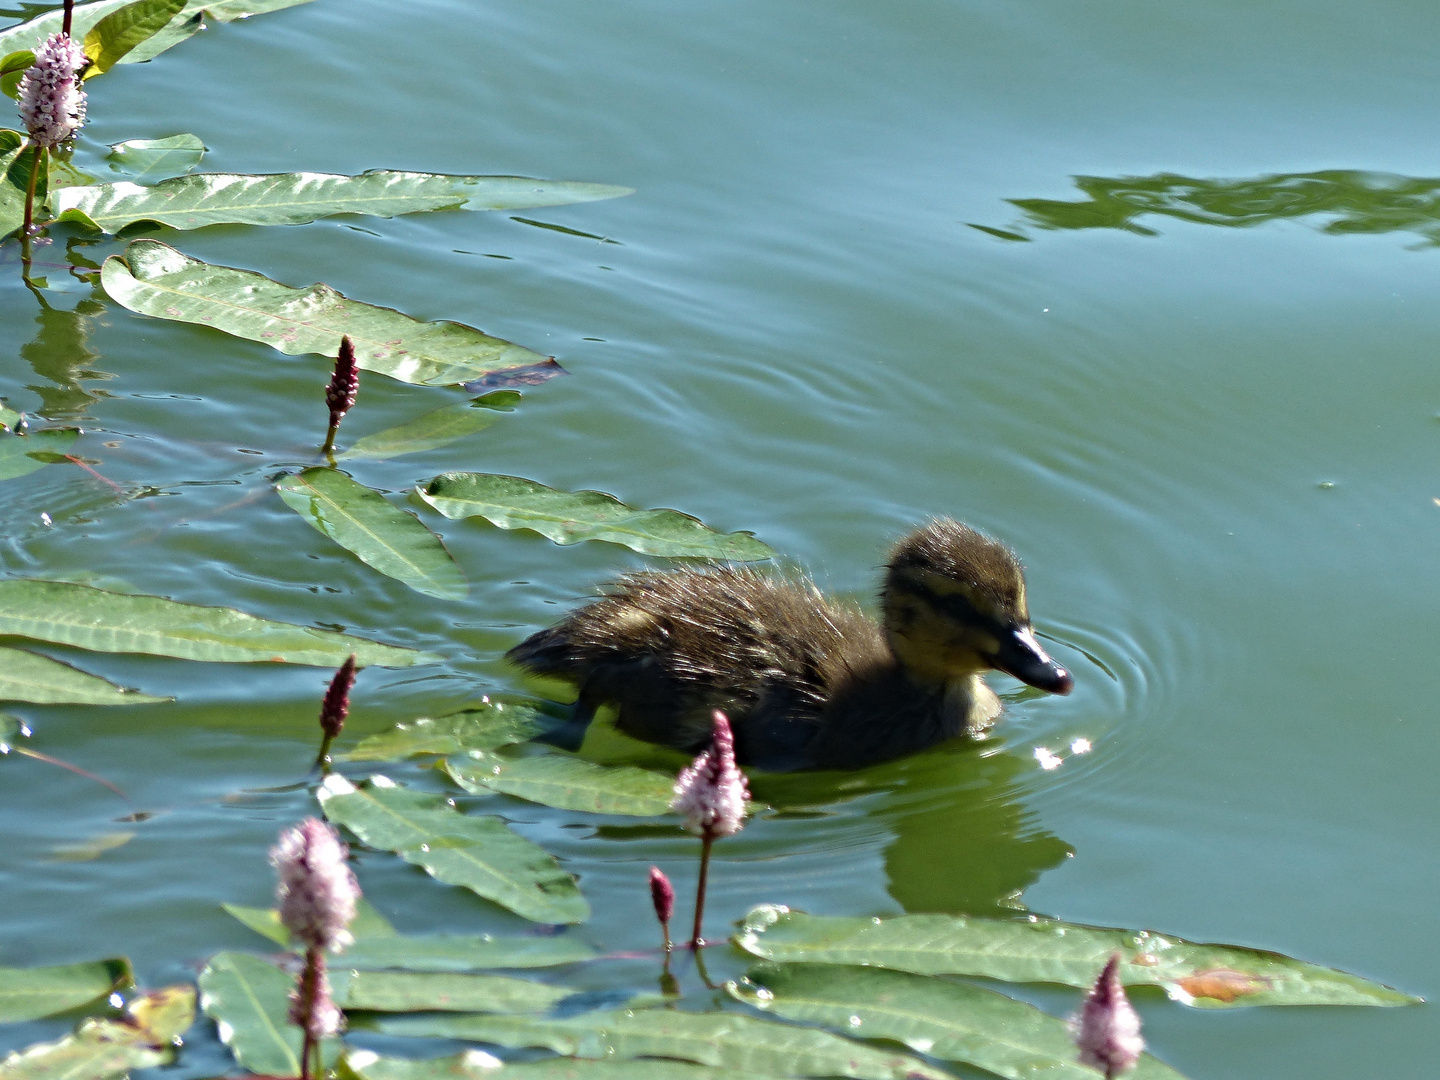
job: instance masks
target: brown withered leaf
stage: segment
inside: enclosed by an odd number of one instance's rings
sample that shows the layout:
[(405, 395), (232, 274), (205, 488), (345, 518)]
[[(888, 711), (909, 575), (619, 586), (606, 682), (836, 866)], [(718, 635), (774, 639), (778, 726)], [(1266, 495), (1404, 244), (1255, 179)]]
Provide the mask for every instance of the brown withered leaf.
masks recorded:
[(1198, 999), (1202, 998), (1231, 1003), (1242, 997), (1261, 992), (1270, 988), (1270, 981), (1262, 977), (1230, 969), (1221, 968), (1198, 972), (1190, 976), (1176, 980), (1176, 985), (1192, 997)]

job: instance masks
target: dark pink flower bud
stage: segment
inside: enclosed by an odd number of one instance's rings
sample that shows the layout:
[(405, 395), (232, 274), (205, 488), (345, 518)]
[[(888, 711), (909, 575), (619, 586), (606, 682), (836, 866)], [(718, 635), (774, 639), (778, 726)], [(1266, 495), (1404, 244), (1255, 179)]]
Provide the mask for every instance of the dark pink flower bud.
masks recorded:
[(338, 426), (344, 416), (355, 403), (358, 394), (359, 376), (353, 344), (348, 336), (343, 336), (331, 379), (326, 390), (326, 401), (330, 414), (330, 425), (332, 429)]
[(353, 653), (344, 663), (333, 678), (324, 697), (318, 723), (327, 739), (333, 739), (341, 733), (349, 708), (349, 695), (356, 678), (356, 657)]
[(714, 714), (714, 728), (711, 746), (677, 777), (671, 808), (685, 817), (685, 829), (708, 839), (733, 835), (743, 827), (748, 790), (746, 778), (736, 765), (733, 734), (728, 719), (723, 712), (716, 710)]
[(328, 949), (337, 953), (354, 940), (346, 928), (354, 918), (361, 892), (357, 880), (346, 862), (348, 850), (328, 824), (315, 818), (308, 818), (297, 827), (284, 831), (269, 856), (279, 875), (277, 894), (281, 923), (310, 951)]
[(675, 899), (675, 891), (668, 877), (657, 867), (651, 866), (649, 873), (650, 887), (656, 915), (662, 926), (668, 925), (673, 914)]
[(1133, 1068), (1144, 1049), (1144, 1041), (1140, 1034), (1141, 1020), (1126, 997), (1118, 972), (1121, 956), (1117, 953), (1111, 957), (1087, 996), (1079, 1015), (1071, 1020), (1081, 1063), (1099, 1070), (1110, 1080)]

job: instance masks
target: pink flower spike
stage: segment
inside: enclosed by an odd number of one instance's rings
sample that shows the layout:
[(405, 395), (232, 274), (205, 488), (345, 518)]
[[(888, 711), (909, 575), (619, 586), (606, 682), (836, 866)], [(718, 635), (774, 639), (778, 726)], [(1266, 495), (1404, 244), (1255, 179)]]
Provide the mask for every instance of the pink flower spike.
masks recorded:
[(715, 710), (712, 745), (679, 774), (675, 787), (671, 808), (685, 817), (685, 829), (707, 839), (730, 836), (738, 832), (743, 826), (748, 789), (746, 778), (736, 765), (733, 734), (728, 719), (723, 712)]
[(18, 86), (19, 112), (32, 142), (38, 147), (52, 148), (72, 138), (86, 120), (86, 93), (81, 87), (80, 74), (88, 62), (82, 48), (65, 33), (53, 35), (35, 50), (35, 61), (22, 77)]
[(348, 850), (329, 825), (315, 818), (308, 818), (298, 826), (283, 832), (269, 856), (279, 875), (278, 895), (281, 923), (309, 950), (340, 951), (354, 940), (346, 928), (354, 918), (361, 892), (356, 878), (346, 863)]
[(657, 917), (662, 926), (668, 925), (673, 914), (675, 899), (675, 891), (668, 877), (657, 867), (651, 866), (649, 873), (651, 895)]
[(1126, 997), (1118, 972), (1121, 956), (1113, 954), (1087, 996), (1079, 1015), (1071, 1021), (1081, 1063), (1099, 1070), (1110, 1080), (1133, 1068), (1144, 1049), (1144, 1041), (1140, 1033), (1141, 1021)]
[(320, 726), (327, 739), (332, 739), (340, 734), (349, 709), (349, 695), (356, 678), (356, 655), (352, 654), (344, 663), (333, 678), (324, 697), (319, 719)]
[(326, 390), (326, 402), (330, 412), (330, 423), (332, 427), (338, 426), (344, 416), (355, 403), (358, 394), (359, 376), (353, 343), (348, 336), (343, 336), (330, 382)]

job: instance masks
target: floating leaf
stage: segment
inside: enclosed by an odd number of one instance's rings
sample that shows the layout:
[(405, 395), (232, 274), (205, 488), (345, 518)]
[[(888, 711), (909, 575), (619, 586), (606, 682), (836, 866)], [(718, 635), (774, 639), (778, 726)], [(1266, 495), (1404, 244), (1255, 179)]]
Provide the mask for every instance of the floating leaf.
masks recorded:
[(186, 133), (160, 139), (134, 139), (111, 145), (107, 159), (112, 169), (125, 173), (137, 181), (171, 177), (188, 172), (197, 166), (206, 150), (202, 140), (193, 134)]
[(570, 374), (552, 356), (543, 361), (526, 366), (489, 374), (465, 383), (463, 388), (471, 393), (524, 386), (538, 385), (555, 377)]
[(602, 540), (626, 546), (645, 554), (673, 557), (696, 557), (738, 561), (772, 559), (774, 551), (747, 533), (718, 534), (694, 518), (673, 510), (635, 510), (610, 495), (593, 491), (563, 492), (520, 477), (474, 473), (453, 472), (442, 474), (416, 490), (419, 497), (447, 517), (457, 519), (479, 516), (504, 529), (529, 528), (564, 546), (586, 540)]
[(24, 414), (12, 409), (0, 402), (0, 430), (12, 431), (18, 426), (24, 426)]
[(356, 941), (344, 954), (345, 965), (359, 969), (396, 969), (412, 971), (475, 971), (500, 968), (527, 969), (557, 966), (594, 959), (599, 954), (583, 942), (569, 936), (495, 937), (488, 935), (441, 935), (418, 937), (401, 935), (393, 938), (376, 937)]
[(0, 92), (13, 99), (18, 99), (18, 87), (26, 72), (35, 62), (34, 50), (24, 49), (8, 53), (0, 58)]
[[(289, 947), (291, 940), (289, 932), (280, 921), (278, 910), (248, 907), (222, 903), (221, 908), (252, 930), (283, 947)], [(362, 896), (356, 903), (356, 916), (347, 928), (356, 942), (370, 938), (392, 938), (397, 936), (397, 930)]]
[(0, 480), (15, 478), (29, 474), (58, 459), (63, 461), (63, 455), (74, 444), (81, 432), (74, 428), (38, 429), (26, 435), (0, 432)]
[(500, 1014), (544, 1012), (576, 991), (570, 988), (553, 986), (513, 977), (471, 974), (349, 970), (337, 964), (330, 977), (336, 1003), (343, 1009), (386, 1012), (448, 1011), (496, 1013)]
[(356, 459), (385, 460), (402, 455), (421, 452), (445, 445), (485, 429), (506, 413), (511, 412), (520, 395), (511, 391), (499, 391), (470, 401), (446, 406), (400, 425), (360, 439), (337, 457), (341, 460)]
[(25, 136), (18, 132), (0, 128), (0, 239), (22, 227), (24, 219), (24, 207), (32, 154), (26, 150), (27, 144)]
[(588, 919), (590, 911), (572, 876), (564, 872), (550, 853), (515, 834), (499, 818), (467, 816), (458, 812), (444, 797), (404, 789), (378, 775), (357, 788), (342, 776), (331, 774), (317, 792), (327, 818), (347, 828), (369, 846), (392, 851), (446, 883), (463, 886), (535, 922), (572, 923)]
[(156, 697), (122, 688), (102, 678), (84, 672), (51, 658), (17, 649), (0, 647), (0, 700), (48, 704), (56, 703), (107, 705), (148, 704), (174, 701), (169, 697)]
[(134, 974), (127, 959), (118, 957), (93, 962), (41, 968), (0, 968), (0, 1021), (5, 1023), (38, 1019), (104, 1002), (113, 993), (134, 985)]
[(580, 203), (629, 195), (633, 189), (591, 183), (546, 181), (515, 177), (460, 176), (375, 169), (356, 176), (304, 172), (261, 175), (216, 173), (179, 176), (146, 187), (121, 180), (58, 196), (52, 204), (59, 218), (113, 233), (138, 222), (154, 222), (184, 231), (220, 224), (293, 225), (342, 214), (388, 217), (438, 210), (487, 210)]
[(462, 382), (483, 373), (525, 366), (543, 358), (531, 351), (456, 322), (421, 322), (394, 310), (352, 301), (324, 284), (296, 290), (254, 272), (206, 264), (155, 240), (137, 240), (129, 245), (124, 256), (109, 256), (102, 268), (102, 284), (110, 297), (130, 310), (158, 318), (207, 325), (232, 335), (270, 345), (286, 355), (313, 353), (334, 357), (342, 336), (351, 336), (359, 366), (406, 382), (433, 385)]
[(105, 72), (127, 54), (163, 29), (186, 5), (186, 0), (136, 0), (98, 20), (83, 37), (84, 53), (92, 61), (82, 77), (86, 79)]
[(461, 599), (469, 592), (462, 573), (439, 538), (412, 514), (393, 506), (380, 493), (362, 485), (336, 469), (314, 467), (282, 478), (275, 487), (283, 500), (309, 524), (379, 572), (396, 579), (423, 594), (445, 600)]
[[(1126, 985), (1156, 985), (1184, 1004), (1217, 1008), (1235, 1005), (1404, 1005), (1420, 1000), (1343, 972), (1312, 965), (1271, 952), (1220, 945), (1198, 944), (1155, 932), (1097, 928), (1038, 918), (1008, 920), (942, 915), (906, 915), (882, 919), (813, 916), (774, 905), (762, 905), (749, 912), (734, 942), (746, 951), (768, 960), (882, 967), (921, 974), (960, 974), (1014, 982), (1047, 982), (1087, 988), (1113, 952), (1121, 953), (1120, 977)], [(1232, 995), (1238, 976), (1245, 977), (1247, 993)], [(1211, 995), (1216, 985), (1226, 987), (1226, 993)]]
[(420, 718), (399, 724), (390, 730), (367, 737), (341, 758), (351, 761), (397, 761), (419, 754), (449, 755), (474, 749), (489, 750), (528, 740), (543, 729), (538, 710), (531, 705), (488, 701), (479, 706), (437, 718)]
[[(893, 1040), (936, 1058), (968, 1064), (1012, 1080), (1043, 1076), (1050, 1080), (1097, 1080), (1095, 1071), (1079, 1064), (1073, 1036), (1066, 1022), (996, 992), (968, 984), (872, 968), (835, 967), (826, 965), (788, 965), (752, 970), (744, 986), (728, 985), (733, 996), (758, 1008), (793, 1021), (842, 1029), (853, 1037)], [(1180, 1073), (1147, 1054), (1140, 1059), (1132, 1080), (1180, 1080)]]
[(192, 986), (174, 986), (150, 993), (132, 1002), (122, 1020), (84, 1020), (73, 1034), (52, 1043), (37, 1044), (0, 1060), (0, 1080), (119, 1080), (132, 1070), (156, 1067), (171, 1063), (179, 1037), (194, 1019), (194, 992)]
[(479, 750), (446, 759), (445, 770), (461, 787), (471, 792), (494, 791), (556, 808), (601, 814), (653, 816), (667, 813), (674, 795), (674, 776), (636, 767), (599, 765), (581, 758), (557, 753), (511, 758)]
[(206, 1015), (216, 1021), (221, 1041), (228, 1047), (240, 1065), (253, 1072), (279, 1077), (300, 1076), (300, 1057), (303, 1036), (300, 1028), (288, 1023), (289, 996), (296, 980), (269, 962), (244, 954), (223, 952), (214, 956), (200, 975), (201, 1005)]
[(353, 653), (360, 665), (401, 666), (439, 662), (440, 657), (338, 633), (262, 619), (233, 609), (189, 605), (159, 597), (115, 593), (77, 584), (29, 579), (0, 580), (0, 634), (20, 636), (99, 652), (138, 653), (212, 662), (273, 662), (335, 667)]
[(707, 1065), (782, 1076), (851, 1077), (873, 1080), (951, 1080), (950, 1075), (908, 1055), (880, 1050), (821, 1030), (789, 1026), (734, 1013), (692, 1013), (656, 1009), (595, 1012), (564, 1020), (478, 1015), (392, 1018), (380, 1021), (376, 1027), (385, 1034), (476, 1040), (511, 1047), (547, 1047), (559, 1053), (591, 1058), (672, 1057)]
[(562, 1057), (522, 1063), (498, 1065), (495, 1058), (484, 1051), (469, 1050), (448, 1058), (415, 1060), (382, 1058), (368, 1050), (352, 1050), (342, 1063), (339, 1074), (340, 1080), (772, 1080), (757, 1073), (724, 1068), (715, 1068), (676, 1061), (639, 1060), (615, 1062)]

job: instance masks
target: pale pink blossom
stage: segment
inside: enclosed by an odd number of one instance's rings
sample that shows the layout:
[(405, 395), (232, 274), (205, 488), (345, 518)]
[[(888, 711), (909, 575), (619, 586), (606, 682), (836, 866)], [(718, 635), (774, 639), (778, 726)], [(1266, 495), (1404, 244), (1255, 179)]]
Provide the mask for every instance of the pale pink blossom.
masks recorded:
[(684, 828), (707, 839), (730, 836), (742, 829), (748, 792), (746, 778), (736, 765), (733, 734), (727, 718), (722, 711), (715, 710), (712, 745), (679, 774), (675, 786), (671, 808), (685, 817)]
[(328, 824), (311, 817), (296, 827), (285, 831), (269, 856), (279, 875), (277, 894), (280, 906), (280, 919), (294, 937), (313, 950), (326, 949), (338, 952), (354, 940), (346, 928), (355, 916), (357, 902), (361, 895), (358, 882), (346, 862), (348, 850)]
[(1140, 1033), (1141, 1021), (1126, 997), (1118, 972), (1121, 957), (1118, 953), (1112, 955), (1086, 998), (1081, 1011), (1072, 1021), (1080, 1062), (1100, 1071), (1110, 1080), (1133, 1068), (1144, 1049), (1144, 1041)]
[(80, 73), (87, 62), (83, 49), (65, 33), (51, 35), (35, 52), (35, 63), (23, 74), (18, 87), (19, 112), (33, 143), (42, 147), (54, 147), (70, 139), (86, 120), (86, 95), (81, 86)]

